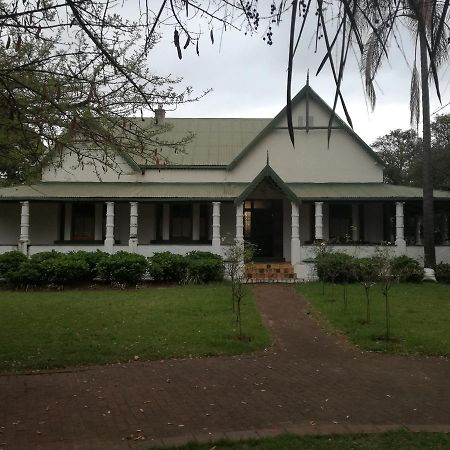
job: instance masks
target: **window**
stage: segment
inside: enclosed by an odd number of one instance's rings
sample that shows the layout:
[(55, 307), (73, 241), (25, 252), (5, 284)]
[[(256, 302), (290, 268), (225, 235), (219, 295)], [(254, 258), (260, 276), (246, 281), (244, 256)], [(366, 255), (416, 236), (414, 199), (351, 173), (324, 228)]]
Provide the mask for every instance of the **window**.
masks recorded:
[(94, 203), (73, 203), (72, 208), (72, 223), (71, 238), (72, 240), (87, 241), (91, 240), (92, 242), (95, 238), (95, 207)]
[(170, 210), (171, 225), (170, 228), (170, 239), (175, 240), (192, 240), (192, 204), (172, 204)]

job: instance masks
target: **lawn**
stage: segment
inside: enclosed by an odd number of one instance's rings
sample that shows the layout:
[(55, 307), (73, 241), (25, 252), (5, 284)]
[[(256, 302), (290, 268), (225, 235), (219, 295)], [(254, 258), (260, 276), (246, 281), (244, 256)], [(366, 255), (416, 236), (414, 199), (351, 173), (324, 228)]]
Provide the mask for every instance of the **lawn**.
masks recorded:
[(286, 435), (268, 439), (233, 442), (222, 441), (214, 444), (190, 444), (179, 447), (164, 448), (166, 450), (208, 450), (212, 449), (217, 450), (331, 450), (400, 450), (420, 450), (425, 449), (442, 450), (450, 448), (450, 435), (441, 433), (414, 433), (403, 431), (397, 431), (388, 433), (372, 434), (315, 436), (300, 436)]
[(242, 301), (242, 313), (243, 333), (253, 339), (249, 341), (238, 339), (236, 325), (231, 309), (230, 288), (226, 283), (202, 286), (155, 287), (139, 290), (69, 290), (61, 292), (22, 292), (0, 291), (0, 371), (19, 371), (111, 363), (133, 360), (135, 356), (142, 360), (238, 354), (262, 349), (271, 343), (269, 335), (261, 320), (251, 293)]
[(348, 285), (348, 305), (346, 311), (344, 307), (343, 293), (344, 289), (341, 285), (332, 286), (327, 284), (323, 296), (321, 283), (307, 283), (298, 285), (297, 290), (312, 303), (313, 310), (333, 328), (341, 331), (351, 338), (351, 340), (365, 349), (409, 354), (422, 353), (433, 355), (450, 355), (450, 285), (440, 284), (413, 284), (405, 283), (393, 285), (390, 291), (390, 312), (392, 341), (377, 339), (385, 334), (385, 305), (380, 286), (372, 286), (371, 291), (371, 320), (369, 324), (365, 323), (366, 313), (366, 304), (364, 290), (359, 284)]

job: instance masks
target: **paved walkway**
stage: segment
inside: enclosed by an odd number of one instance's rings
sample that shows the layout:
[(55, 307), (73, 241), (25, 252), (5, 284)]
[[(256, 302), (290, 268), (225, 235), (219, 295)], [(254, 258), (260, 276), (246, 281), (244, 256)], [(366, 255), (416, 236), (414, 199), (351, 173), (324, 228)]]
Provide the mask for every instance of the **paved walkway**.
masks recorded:
[(327, 334), (307, 314), (307, 304), (295, 294), (292, 287), (279, 285), (260, 285), (255, 287), (258, 305), (273, 334), (275, 343), (273, 348), (257, 355), (125, 364), (99, 367), (79, 371), (33, 375), (0, 376), (0, 449), (56, 449), (109, 450), (180, 444), (190, 440), (267, 436), (285, 431), (300, 433), (318, 433), (386, 430), (393, 427), (404, 426), (412, 430), (450, 431), (450, 360), (445, 358), (405, 357), (362, 352), (347, 344), (344, 339)]

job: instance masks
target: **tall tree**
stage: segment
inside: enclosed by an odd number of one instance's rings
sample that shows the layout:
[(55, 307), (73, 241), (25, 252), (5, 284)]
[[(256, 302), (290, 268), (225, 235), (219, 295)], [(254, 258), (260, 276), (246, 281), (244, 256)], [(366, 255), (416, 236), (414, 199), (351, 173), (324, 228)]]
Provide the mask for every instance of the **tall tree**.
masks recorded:
[(421, 147), (421, 142), (418, 138), (417, 134), (414, 129), (406, 130), (397, 129), (383, 136), (376, 139), (372, 146), (379, 154), (386, 165), (384, 173), (384, 177), (386, 182), (398, 185), (402, 185), (415, 184), (415, 180), (412, 174), (416, 171), (416, 166), (421, 163), (421, 158), (418, 157)]
[(401, 27), (411, 33), (415, 48), (410, 89), (410, 101), (411, 123), (417, 125), (422, 110), (422, 149), (424, 256), (425, 267), (433, 268), (436, 263), (434, 233), (433, 169), (431, 147), (430, 93), (429, 89), (430, 77), (432, 76), (439, 96), (438, 66), (448, 57), (448, 17), (449, 1), (411, 0), (406, 0), (394, 2), (373, 0), (367, 2), (366, 14), (368, 18), (367, 23), (371, 28), (363, 53), (362, 66), (364, 74), (367, 93), (374, 108), (376, 99), (374, 80), (384, 58), (388, 58), (390, 42), (396, 38), (395, 30)]

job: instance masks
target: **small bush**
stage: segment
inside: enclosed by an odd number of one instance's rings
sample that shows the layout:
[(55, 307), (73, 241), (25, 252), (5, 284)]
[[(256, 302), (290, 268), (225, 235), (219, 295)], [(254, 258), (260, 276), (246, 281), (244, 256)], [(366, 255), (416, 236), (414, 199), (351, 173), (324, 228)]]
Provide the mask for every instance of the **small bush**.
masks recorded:
[(7, 284), (15, 288), (25, 288), (29, 286), (35, 286), (42, 285), (44, 282), (41, 266), (38, 263), (27, 260), (22, 263), (19, 267), (14, 270), (8, 271), (5, 275), (5, 279)]
[(101, 258), (97, 265), (99, 276), (107, 281), (129, 284), (135, 284), (141, 281), (148, 269), (148, 264), (147, 259), (143, 256), (131, 253), (121, 251), (106, 258)]
[(23, 262), (27, 261), (27, 257), (22, 253), (18, 251), (11, 251), (0, 255), (0, 278), (4, 277), (8, 271), (16, 271)]
[(396, 278), (401, 282), (420, 282), (423, 277), (423, 270), (419, 263), (414, 259), (403, 255), (392, 258), (391, 265), (391, 269), (392, 275)]
[(84, 261), (88, 266), (88, 270), (85, 277), (82, 281), (92, 281), (99, 276), (98, 269), (98, 265), (101, 260), (109, 258), (110, 254), (98, 250), (94, 252), (81, 251), (73, 252), (68, 253), (71, 257), (80, 260)]
[(441, 282), (446, 283), (450, 283), (450, 264), (442, 263), (436, 265), (436, 276), (438, 281)]
[(68, 254), (66, 255), (45, 259), (38, 264), (36, 263), (40, 268), (43, 279), (48, 284), (52, 283), (60, 285), (69, 284), (84, 281), (89, 278), (89, 266), (83, 259), (75, 257), (72, 255)]
[(371, 256), (373, 257), (360, 258), (355, 260), (355, 273), (356, 277), (359, 282), (364, 283), (372, 282), (374, 283), (380, 280), (383, 262), (378, 256)]
[(187, 262), (185, 258), (186, 257), (168, 252), (158, 252), (149, 258), (149, 272), (151, 277), (156, 281), (180, 281), (185, 278), (187, 267)]
[(225, 267), (221, 256), (208, 252), (193, 251), (187, 254), (185, 258), (187, 267), (186, 280), (187, 282), (198, 283), (205, 283), (223, 280)]
[(331, 253), (328, 252), (317, 255), (316, 259), (316, 266), (319, 279), (326, 282), (345, 283), (356, 281), (356, 269), (355, 258), (344, 253), (337, 252)]

